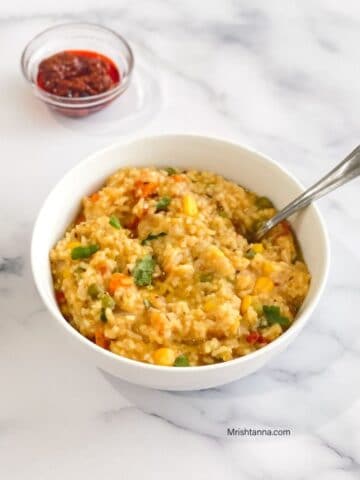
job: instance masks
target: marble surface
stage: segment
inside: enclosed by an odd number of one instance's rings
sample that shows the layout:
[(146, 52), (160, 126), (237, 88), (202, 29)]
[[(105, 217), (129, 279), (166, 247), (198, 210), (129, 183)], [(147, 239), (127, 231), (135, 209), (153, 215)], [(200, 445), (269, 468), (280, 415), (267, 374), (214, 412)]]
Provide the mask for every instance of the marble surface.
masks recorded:
[[(360, 308), (359, 283), (360, 254), (359, 180), (318, 202), (331, 232), (332, 263), (328, 287), (311, 321), (292, 346), (257, 374), (221, 388), (180, 394), (147, 390), (116, 380), (79, 361), (76, 351), (63, 340), (35, 291), (29, 266), (29, 246), (32, 224), (47, 193), (61, 176), (87, 154), (125, 136), (158, 132), (198, 132), (225, 136), (249, 144), (278, 160), (307, 185), (331, 167), (359, 142), (360, 83), (359, 78), (360, 4), (356, 1), (305, 0), (268, 2), (264, 0), (181, 1), (65, 0), (56, 2), (14, 0), (0, 5), (0, 126), (1, 162), (0, 193), (0, 372), (2, 380), (0, 399), (0, 478), (16, 480), (122, 478), (129, 480), (147, 478), (180, 480), (184, 478), (264, 480), (352, 480), (360, 477)], [(53, 24), (72, 20), (102, 22), (127, 36), (136, 53), (137, 71), (133, 86), (118, 104), (88, 120), (73, 122), (53, 115), (33, 98), (19, 71), (21, 49), (35, 33)], [(238, 428), (290, 428), (289, 437), (226, 437), (227, 426)]]

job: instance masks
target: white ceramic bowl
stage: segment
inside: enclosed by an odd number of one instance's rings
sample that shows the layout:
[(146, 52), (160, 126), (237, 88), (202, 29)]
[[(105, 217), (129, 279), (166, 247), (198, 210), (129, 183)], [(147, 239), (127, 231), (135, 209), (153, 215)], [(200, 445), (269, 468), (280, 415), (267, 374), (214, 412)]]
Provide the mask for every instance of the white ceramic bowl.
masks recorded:
[(291, 220), (297, 235), (312, 276), (309, 293), (294, 323), (284, 334), (267, 346), (246, 356), (227, 362), (208, 366), (177, 368), (150, 365), (118, 356), (99, 347), (78, 333), (62, 316), (54, 297), (49, 260), (49, 252), (76, 214), (82, 197), (92, 192), (103, 184), (104, 180), (117, 169), (129, 166), (173, 166), (213, 171), (262, 195), (270, 197), (279, 209), (304, 190), (297, 180), (276, 163), (263, 155), (234, 143), (214, 138), (186, 135), (165, 135), (143, 138), (112, 146), (90, 156), (66, 174), (49, 195), (40, 212), (33, 231), (31, 254), (33, 274), (39, 293), (52, 316), (62, 328), (58, 331), (72, 338), (79, 351), (83, 351), (85, 360), (127, 381), (149, 387), (171, 390), (192, 390), (213, 387), (233, 381), (258, 370), (274, 356), (284, 350), (306, 324), (319, 300), (325, 284), (329, 265), (329, 246), (325, 226), (317, 208), (310, 206)]

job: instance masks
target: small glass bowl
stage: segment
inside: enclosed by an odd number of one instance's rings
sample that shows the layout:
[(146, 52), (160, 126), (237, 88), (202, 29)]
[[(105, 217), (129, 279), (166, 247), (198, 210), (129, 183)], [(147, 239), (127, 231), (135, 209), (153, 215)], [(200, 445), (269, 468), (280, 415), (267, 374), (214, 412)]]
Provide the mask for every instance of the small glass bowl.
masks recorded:
[[(33, 38), (24, 49), (21, 59), (21, 66), (24, 77), (30, 84), (36, 97), (40, 98), (50, 108), (67, 116), (74, 117), (82, 117), (102, 109), (123, 93), (129, 86), (134, 65), (134, 57), (131, 49), (125, 39), (110, 29), (96, 24), (82, 23), (67, 23), (48, 28)], [(44, 90), (37, 85), (38, 66), (42, 60), (54, 54), (66, 50), (82, 50), (93, 51), (104, 55), (113, 61), (119, 71), (121, 76), (119, 84), (103, 93), (85, 97), (75, 98), (58, 96)]]

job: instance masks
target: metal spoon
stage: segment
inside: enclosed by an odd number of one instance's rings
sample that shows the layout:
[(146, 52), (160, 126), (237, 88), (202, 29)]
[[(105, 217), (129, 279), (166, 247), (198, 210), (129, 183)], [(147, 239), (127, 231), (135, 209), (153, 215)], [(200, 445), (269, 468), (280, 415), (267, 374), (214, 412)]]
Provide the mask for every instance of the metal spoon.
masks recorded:
[(258, 230), (254, 234), (254, 238), (259, 241), (266, 233), (280, 222), (297, 212), (299, 210), (307, 206), (314, 201), (353, 179), (360, 175), (360, 146), (358, 146), (340, 163), (326, 175), (290, 203), (273, 217), (262, 224)]

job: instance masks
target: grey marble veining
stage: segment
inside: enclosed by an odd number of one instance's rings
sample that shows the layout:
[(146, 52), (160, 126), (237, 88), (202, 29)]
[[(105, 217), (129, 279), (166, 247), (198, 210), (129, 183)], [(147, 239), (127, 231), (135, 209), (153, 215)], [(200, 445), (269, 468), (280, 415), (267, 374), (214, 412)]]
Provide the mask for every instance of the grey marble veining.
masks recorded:
[[(120, 1), (114, 0), (52, 3), (16, 0), (0, 7), (0, 141), (1, 149), (0, 204), (0, 370), (3, 386), (0, 397), (0, 477), (10, 479), (116, 478), (133, 479), (150, 478), (178, 480), (183, 478), (265, 480), (354, 480), (360, 478), (360, 253), (359, 181), (352, 183), (319, 202), (331, 236), (332, 266), (326, 291), (310, 322), (290, 348), (254, 375), (225, 386), (200, 392), (171, 393), (149, 390), (120, 381), (84, 363), (53, 322), (40, 301), (32, 281), (29, 256), (32, 223), (46, 195), (66, 171), (91, 152), (125, 136), (162, 132), (195, 132), (227, 137), (250, 145), (282, 163), (306, 185), (312, 182), (347, 154), (359, 141), (360, 82), (359, 75), (360, 6), (357, 1), (329, 2), (318, 0), (265, 2), (258, 0), (192, 2), (188, 0)], [(21, 77), (18, 60), (25, 43), (38, 31), (54, 23), (81, 20), (103, 23), (126, 35), (135, 51), (138, 66), (134, 83), (120, 104), (80, 123), (54, 116), (34, 99)], [(226, 437), (227, 428), (290, 428), (290, 437)]]

